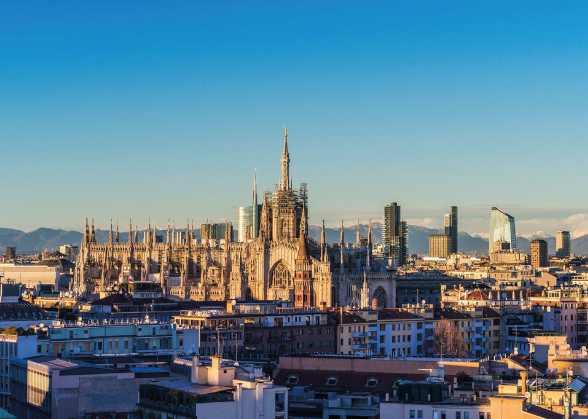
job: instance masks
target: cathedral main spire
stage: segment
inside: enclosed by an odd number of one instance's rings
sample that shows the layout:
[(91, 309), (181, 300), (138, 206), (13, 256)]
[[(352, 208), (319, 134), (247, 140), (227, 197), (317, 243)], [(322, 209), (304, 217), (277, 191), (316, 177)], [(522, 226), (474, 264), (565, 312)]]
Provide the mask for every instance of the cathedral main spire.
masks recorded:
[(290, 162), (288, 150), (287, 138), (288, 136), (286, 127), (284, 127), (284, 146), (281, 160), (282, 168), (282, 174), (280, 188), (284, 190), (289, 188), (289, 183), (290, 179), (289, 172), (289, 162)]

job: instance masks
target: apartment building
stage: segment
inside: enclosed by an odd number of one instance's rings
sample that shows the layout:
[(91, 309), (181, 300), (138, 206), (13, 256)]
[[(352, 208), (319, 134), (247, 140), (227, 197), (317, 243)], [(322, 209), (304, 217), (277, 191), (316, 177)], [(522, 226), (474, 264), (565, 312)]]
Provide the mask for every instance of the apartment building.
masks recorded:
[(10, 380), (12, 364), (10, 358), (25, 358), (37, 355), (37, 335), (21, 335), (23, 336), (14, 335), (0, 334), (0, 408), (10, 410)]
[(247, 370), (237, 364), (231, 363), (213, 356), (209, 365), (205, 365), (195, 356), (192, 365), (190, 380), (177, 380), (161, 381), (140, 385), (138, 407), (141, 412), (152, 412), (157, 417), (184, 419), (202, 417), (211, 417), (229, 419), (280, 419), (288, 417), (288, 392), (286, 387), (274, 385), (271, 380), (257, 372)]
[(349, 311), (340, 314), (337, 354), (374, 354), (389, 355), (393, 357), (412, 356), (423, 352), (423, 319), (400, 309), (383, 309), (378, 311), (374, 310), (363, 310)]
[(112, 322), (108, 321), (82, 322), (71, 323), (63, 322), (55, 322), (54, 326), (48, 329), (45, 335), (40, 335), (37, 344), (37, 354), (67, 358), (77, 355), (119, 355), (135, 353), (184, 353), (184, 338), (196, 346), (197, 334), (193, 331), (186, 331), (178, 328), (173, 324), (162, 323), (147, 319), (140, 321)]
[(196, 329), (200, 335), (199, 355), (210, 356), (220, 353), (224, 357), (233, 359), (237, 356), (250, 358), (254, 356), (272, 358), (285, 354), (336, 353), (336, 320), (331, 317), (328, 312), (310, 308), (295, 308), (251, 305), (227, 310), (185, 310), (172, 321), (185, 330)]

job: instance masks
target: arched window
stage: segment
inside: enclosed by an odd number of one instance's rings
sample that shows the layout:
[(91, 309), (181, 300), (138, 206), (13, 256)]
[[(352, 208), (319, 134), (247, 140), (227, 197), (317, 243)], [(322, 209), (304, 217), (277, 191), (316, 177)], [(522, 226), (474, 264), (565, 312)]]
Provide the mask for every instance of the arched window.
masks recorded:
[(273, 287), (286, 288), (290, 288), (292, 284), (292, 277), (290, 271), (284, 262), (280, 261), (273, 271), (271, 283)]
[(377, 304), (378, 308), (381, 308), (386, 307), (387, 303), (387, 294), (385, 290), (380, 286), (379, 286), (374, 293), (374, 294), (373, 298), (377, 300)]

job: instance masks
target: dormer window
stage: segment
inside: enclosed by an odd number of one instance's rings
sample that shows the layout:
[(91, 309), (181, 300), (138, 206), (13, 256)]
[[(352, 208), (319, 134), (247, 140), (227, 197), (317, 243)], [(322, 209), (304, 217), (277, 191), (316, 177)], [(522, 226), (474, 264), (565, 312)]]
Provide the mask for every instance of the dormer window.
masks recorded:
[(372, 387), (370, 388), (376, 387), (379, 381), (377, 378), (371, 377), (366, 382), (366, 387)]
[(327, 378), (326, 385), (329, 386), (333, 386), (337, 384), (338, 380), (338, 378), (334, 376), (330, 376)]
[(299, 377), (296, 375), (289, 375), (287, 379), (287, 384), (290, 385), (297, 385), (299, 380)]

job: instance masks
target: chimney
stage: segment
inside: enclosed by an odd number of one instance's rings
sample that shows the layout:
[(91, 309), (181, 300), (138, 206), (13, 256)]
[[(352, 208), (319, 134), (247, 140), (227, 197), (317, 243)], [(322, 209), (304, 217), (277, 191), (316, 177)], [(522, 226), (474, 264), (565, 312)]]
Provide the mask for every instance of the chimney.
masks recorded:
[(191, 382), (195, 384), (198, 384), (199, 357), (198, 355), (193, 355), (192, 359), (193, 365), (192, 363), (191, 378)]
[(522, 392), (524, 395), (527, 391), (527, 372), (525, 371), (521, 371), (520, 374), (522, 382)]

